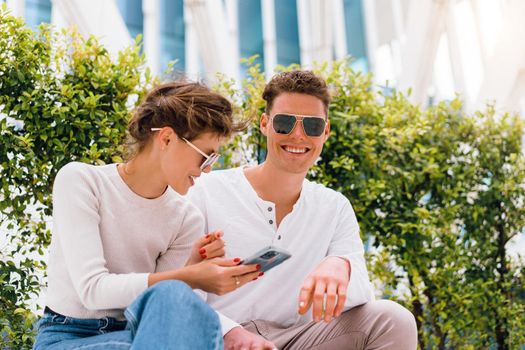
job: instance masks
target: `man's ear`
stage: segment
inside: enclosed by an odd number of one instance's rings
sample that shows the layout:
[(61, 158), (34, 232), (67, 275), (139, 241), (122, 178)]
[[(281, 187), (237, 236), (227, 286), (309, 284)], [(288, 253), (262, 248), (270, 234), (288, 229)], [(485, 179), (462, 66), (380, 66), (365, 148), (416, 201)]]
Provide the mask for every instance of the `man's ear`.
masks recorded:
[(326, 142), (326, 141), (328, 138), (330, 134), (330, 121), (328, 118), (327, 121), (323, 135), (324, 141), (322, 142)]
[(261, 116), (260, 121), (260, 129), (262, 134), (266, 136), (267, 136), (268, 132), (268, 129), (270, 122), (268, 115), (265, 113), (264, 112)]

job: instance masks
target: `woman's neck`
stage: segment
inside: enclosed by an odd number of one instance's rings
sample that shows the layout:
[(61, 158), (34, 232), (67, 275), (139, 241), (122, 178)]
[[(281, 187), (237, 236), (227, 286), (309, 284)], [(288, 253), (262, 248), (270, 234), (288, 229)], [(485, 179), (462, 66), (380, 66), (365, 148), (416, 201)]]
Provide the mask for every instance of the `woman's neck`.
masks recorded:
[(139, 196), (150, 199), (158, 198), (166, 191), (167, 183), (163, 176), (159, 166), (159, 162), (154, 160), (150, 152), (144, 151), (133, 158), (124, 163), (119, 164), (118, 171), (121, 177), (130, 189)]

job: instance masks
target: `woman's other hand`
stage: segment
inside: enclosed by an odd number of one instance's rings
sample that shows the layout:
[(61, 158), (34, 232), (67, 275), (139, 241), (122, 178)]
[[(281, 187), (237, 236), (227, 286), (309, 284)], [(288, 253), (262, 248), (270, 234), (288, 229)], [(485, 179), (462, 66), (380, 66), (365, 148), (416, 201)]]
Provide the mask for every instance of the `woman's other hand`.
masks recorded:
[(190, 256), (186, 262), (186, 266), (191, 265), (197, 264), (204, 260), (208, 259), (212, 259), (218, 257), (224, 257), (225, 253), (225, 244), (223, 240), (222, 241), (223, 232), (219, 230), (211, 232), (197, 240), (194, 244), (191, 251)]

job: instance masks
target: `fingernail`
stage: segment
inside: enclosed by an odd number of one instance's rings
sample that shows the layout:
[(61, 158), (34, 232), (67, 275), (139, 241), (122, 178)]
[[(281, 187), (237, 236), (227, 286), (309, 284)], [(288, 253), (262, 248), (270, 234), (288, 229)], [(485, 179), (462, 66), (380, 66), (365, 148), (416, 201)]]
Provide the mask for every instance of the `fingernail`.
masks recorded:
[(316, 323), (320, 321), (320, 318), (319, 317), (315, 317), (314, 319), (314, 323), (315, 321)]
[(208, 258), (207, 257), (207, 255), (203, 254), (200, 256), (204, 259)]
[(325, 318), (325, 320), (328, 324), (331, 320), (331, 317), (329, 316)]
[(207, 251), (203, 248), (199, 250), (199, 252), (201, 255), (205, 253)]
[(305, 302), (301, 301), (299, 304), (299, 305), (301, 308), (305, 306)]
[(240, 262), (240, 258), (235, 258), (233, 261), (237, 263)]
[(261, 267), (261, 265), (259, 264), (256, 265), (256, 270), (259, 270)]
[(210, 236), (210, 234), (208, 234), (204, 237), (207, 238), (211, 237)]
[(264, 272), (260, 272), (258, 276), (263, 276), (264, 274)]
[(258, 278), (257, 277), (252, 280), (257, 280)]

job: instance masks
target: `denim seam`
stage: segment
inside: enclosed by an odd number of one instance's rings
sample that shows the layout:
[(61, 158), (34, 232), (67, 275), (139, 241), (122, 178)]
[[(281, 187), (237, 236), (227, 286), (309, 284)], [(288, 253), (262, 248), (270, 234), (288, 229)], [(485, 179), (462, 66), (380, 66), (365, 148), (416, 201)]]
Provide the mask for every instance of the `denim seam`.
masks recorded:
[(75, 349), (86, 349), (94, 347), (97, 347), (102, 345), (106, 346), (107, 345), (120, 345), (125, 346), (129, 348), (131, 345), (131, 343), (118, 341), (107, 341), (109, 342), (94, 344), (84, 345), (78, 346), (80, 347), (75, 347)]
[(137, 320), (134, 314), (127, 308), (124, 313), (128, 322), (130, 326), (130, 329), (133, 337), (135, 336), (137, 327)]

